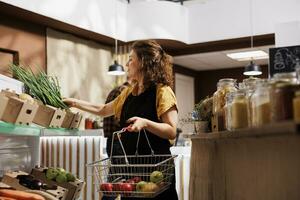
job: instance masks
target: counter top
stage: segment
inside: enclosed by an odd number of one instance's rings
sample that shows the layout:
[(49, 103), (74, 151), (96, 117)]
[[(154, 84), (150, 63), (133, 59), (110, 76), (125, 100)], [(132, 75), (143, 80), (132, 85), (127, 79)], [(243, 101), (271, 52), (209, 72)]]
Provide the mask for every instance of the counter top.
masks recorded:
[(0, 121), (0, 135), (21, 136), (103, 136), (103, 129), (97, 129), (79, 130), (75, 130), (59, 128), (54, 128), (48, 129), (44, 128), (34, 125), (27, 126), (17, 125)]
[(9, 123), (7, 123), (0, 121), (0, 135), (8, 135), (25, 136), (40, 136), (40, 128), (33, 126), (26, 126), (16, 125)]
[(275, 124), (270, 124), (257, 128), (252, 128), (242, 129), (235, 131), (226, 131), (207, 133), (202, 133), (198, 134), (190, 135), (188, 137), (193, 140), (199, 139), (203, 139), (207, 140), (212, 139), (222, 139), (231, 138), (252, 137), (262, 137), (274, 135), (296, 134), (300, 132), (300, 125), (296, 124), (292, 121), (282, 121), (284, 122), (273, 123)]
[(76, 130), (58, 129), (41, 129), (41, 136), (104, 136), (103, 133), (103, 129), (94, 129), (80, 130)]

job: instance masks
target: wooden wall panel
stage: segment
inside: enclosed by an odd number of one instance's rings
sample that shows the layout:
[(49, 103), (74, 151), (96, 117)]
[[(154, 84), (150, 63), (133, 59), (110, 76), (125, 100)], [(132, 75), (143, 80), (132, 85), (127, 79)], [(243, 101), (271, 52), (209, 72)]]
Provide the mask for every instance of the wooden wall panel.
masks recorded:
[[(20, 63), (23, 64), (33, 66), (37, 66), (45, 70), (46, 68), (46, 34), (44, 26), (39, 26), (25, 21), (19, 20), (0, 14), (0, 48), (7, 49), (18, 52), (19, 54)], [(0, 54), (0, 60), (4, 59), (4, 58), (8, 61), (7, 55)], [(1, 71), (7, 71), (2, 65)]]

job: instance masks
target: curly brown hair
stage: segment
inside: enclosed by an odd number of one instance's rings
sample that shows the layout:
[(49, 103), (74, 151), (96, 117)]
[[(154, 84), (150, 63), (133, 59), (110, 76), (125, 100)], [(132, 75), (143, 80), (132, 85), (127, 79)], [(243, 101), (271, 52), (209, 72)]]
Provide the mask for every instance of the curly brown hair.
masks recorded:
[(166, 53), (158, 43), (154, 40), (140, 40), (133, 43), (131, 48), (136, 54), (141, 64), (140, 72), (143, 74), (144, 78), (143, 83), (146, 88), (153, 84), (161, 84), (166, 85), (172, 87), (173, 85), (173, 67), (171, 61), (171, 56)]

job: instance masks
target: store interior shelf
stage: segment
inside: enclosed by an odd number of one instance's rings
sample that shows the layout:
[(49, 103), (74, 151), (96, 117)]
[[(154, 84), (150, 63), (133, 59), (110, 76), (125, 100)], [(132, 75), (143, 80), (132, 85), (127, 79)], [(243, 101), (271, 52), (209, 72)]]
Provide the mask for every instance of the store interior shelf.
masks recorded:
[(300, 133), (300, 125), (291, 120), (287, 121), (285, 121), (274, 123), (268, 124), (260, 127), (254, 128), (247, 128), (234, 131), (227, 131), (208, 133), (201, 133), (193, 135), (192, 135), (185, 136), (192, 139), (194, 140), (197, 139), (206, 139), (204, 140), (217, 139), (237, 138), (246, 137), (264, 137), (272, 135), (276, 136), (277, 135), (298, 134)]
[(93, 129), (81, 130), (77, 130), (59, 129), (42, 129), (41, 132), (41, 136), (103, 136), (103, 132), (102, 129)]
[(7, 135), (24, 136), (40, 136), (40, 129), (39, 127), (31, 126), (27, 126), (17, 125), (0, 121), (0, 135)]
[(103, 132), (102, 129), (97, 129), (79, 130), (75, 129), (71, 130), (72, 129), (54, 128), (46, 129), (39, 126), (32, 125), (28, 126), (17, 125), (0, 121), (0, 135), (21, 136), (103, 136)]

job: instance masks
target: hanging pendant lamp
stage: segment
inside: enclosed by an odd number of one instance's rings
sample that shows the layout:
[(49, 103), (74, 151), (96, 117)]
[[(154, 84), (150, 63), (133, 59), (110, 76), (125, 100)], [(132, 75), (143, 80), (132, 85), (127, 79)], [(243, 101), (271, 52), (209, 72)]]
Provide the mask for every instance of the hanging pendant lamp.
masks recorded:
[(261, 68), (260, 66), (256, 64), (255, 64), (251, 59), (250, 64), (246, 65), (243, 74), (249, 76), (254, 76), (261, 75), (262, 73)]
[(125, 73), (123, 66), (118, 63), (117, 58), (117, 39), (115, 39), (115, 53), (116, 59), (114, 60), (114, 64), (110, 65), (108, 70), (108, 74), (110, 75), (121, 76), (119, 75), (124, 75)]
[[(257, 76), (262, 74), (261, 67), (258, 65), (254, 63), (253, 58), (252, 58), (249, 64), (245, 66), (243, 74), (249, 76)], [(250, 18), (251, 34), (251, 49), (253, 49), (253, 29), (252, 12), (252, 0), (250, 0)]]
[(110, 75), (114, 75), (118, 76), (126, 74), (125, 73), (124, 69), (122, 65), (118, 64), (117, 60), (114, 60), (114, 64), (110, 65), (109, 67), (108, 74)]

